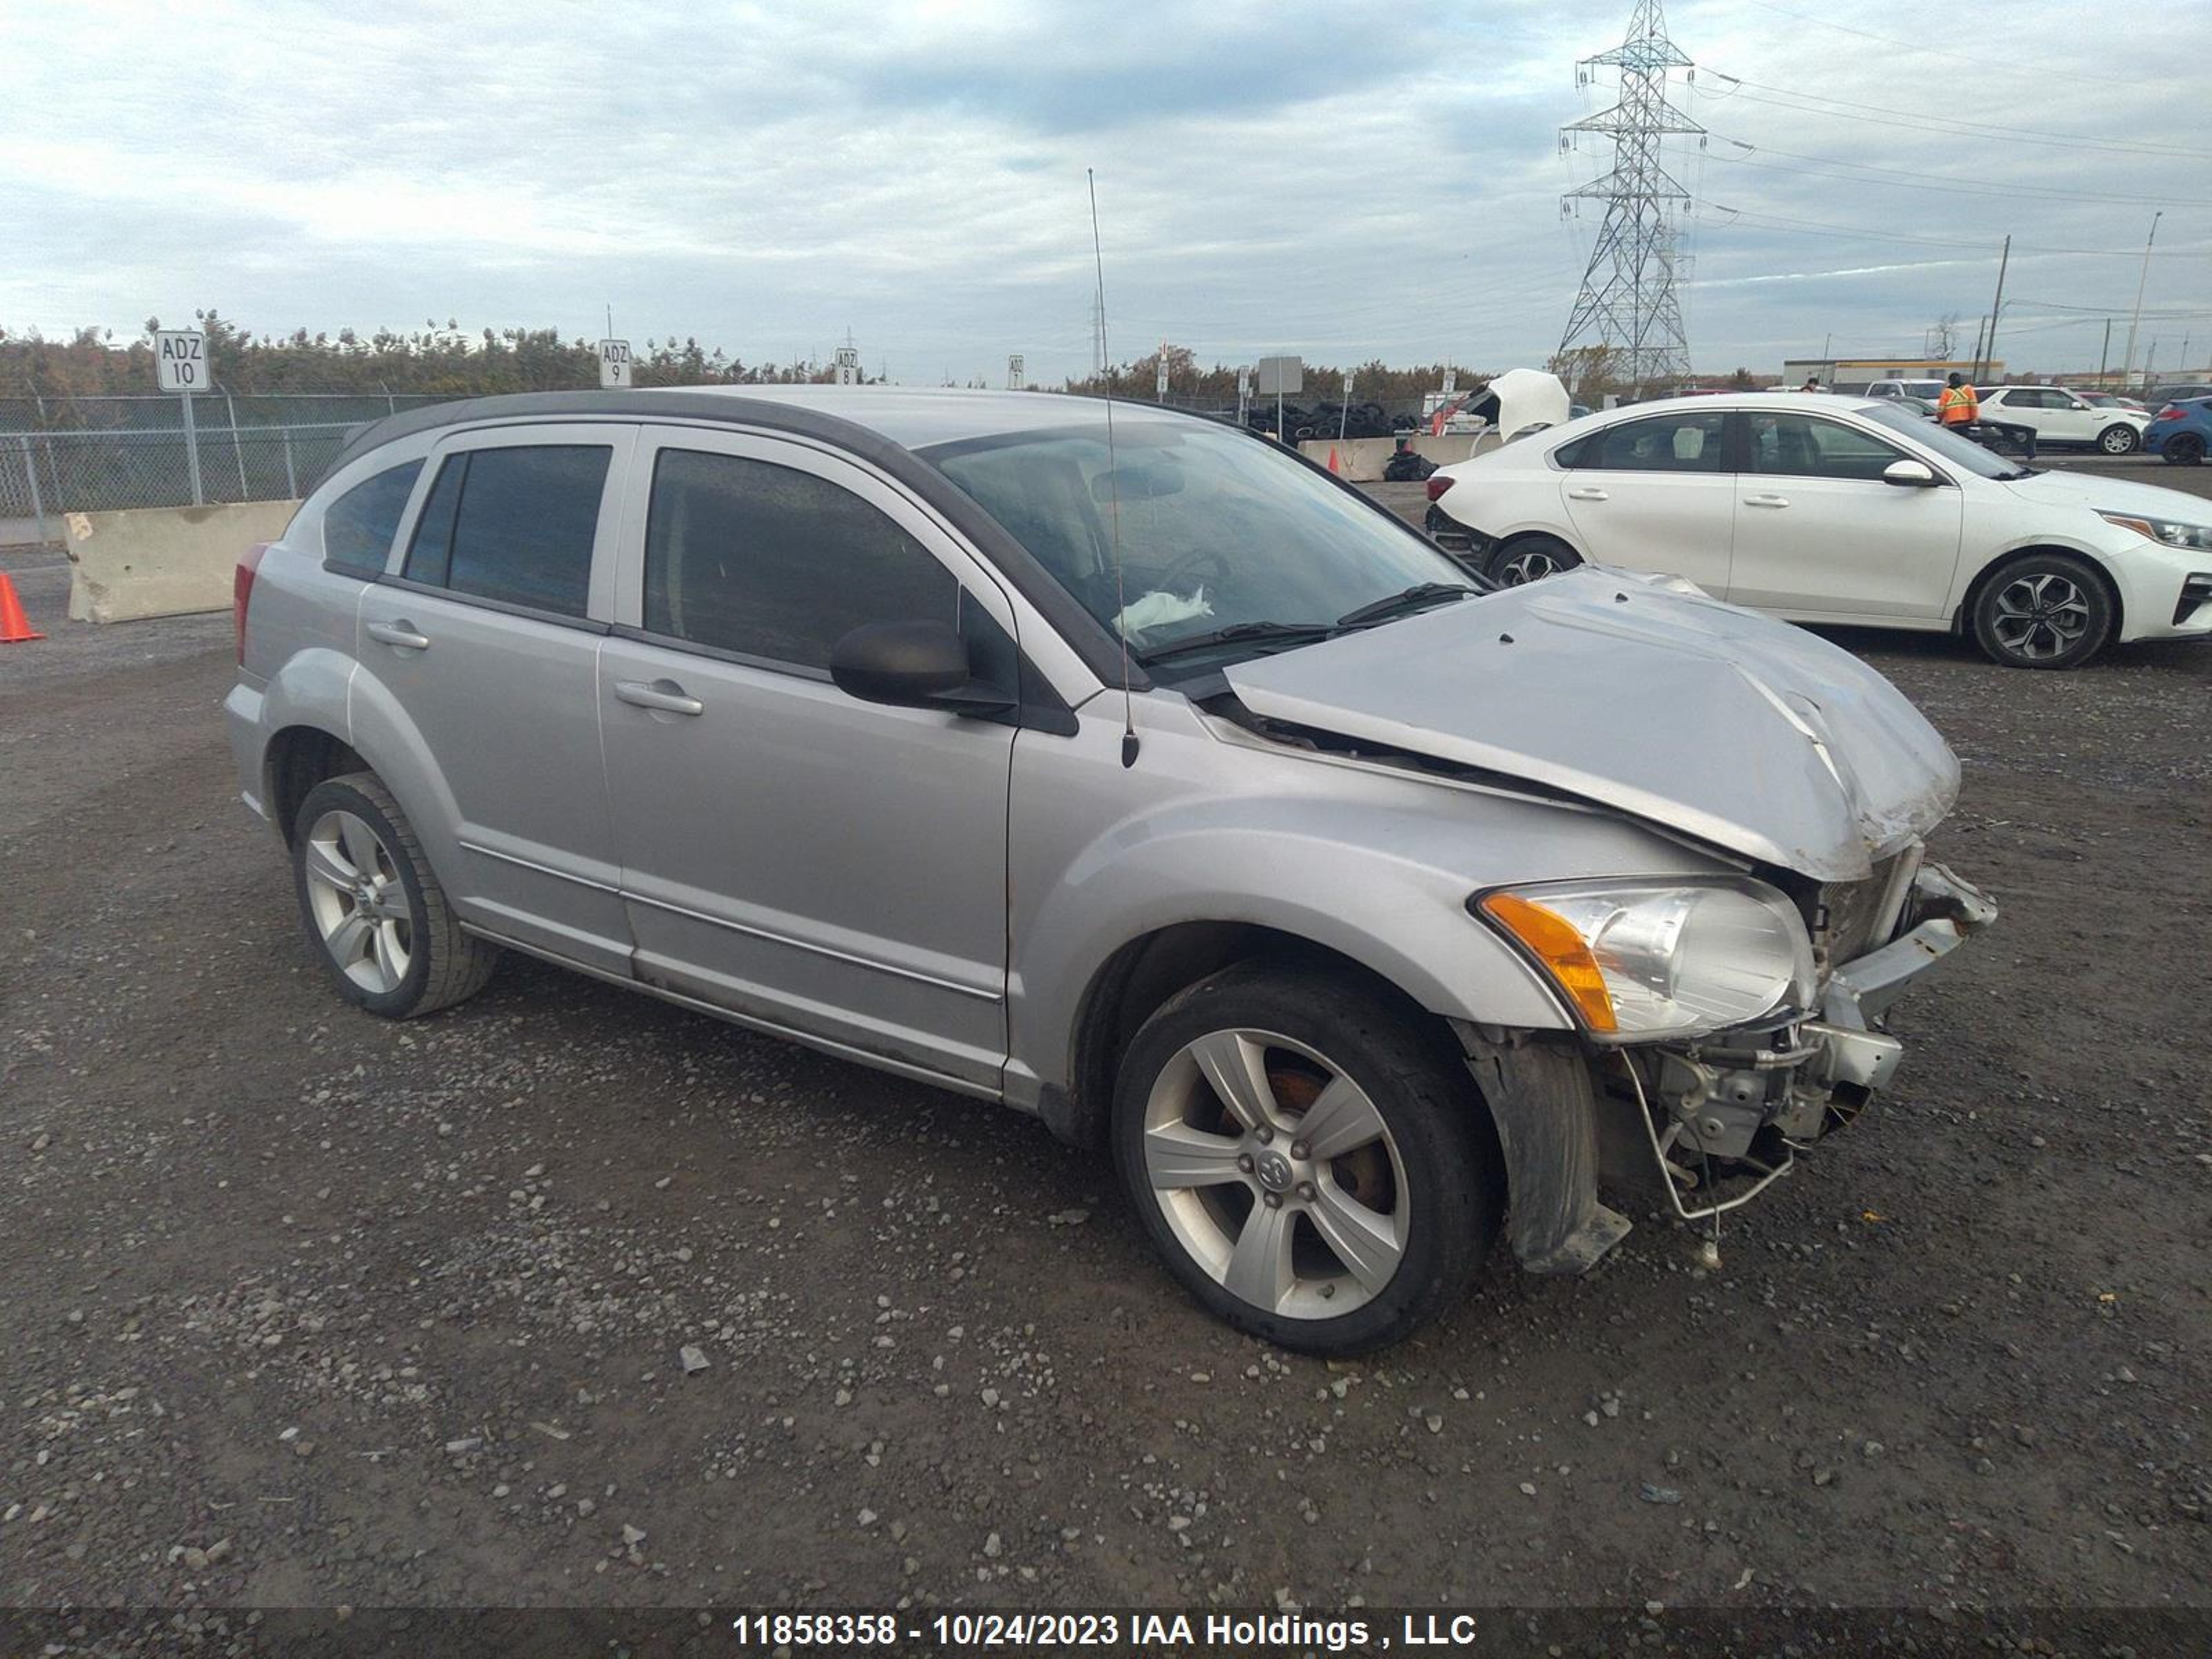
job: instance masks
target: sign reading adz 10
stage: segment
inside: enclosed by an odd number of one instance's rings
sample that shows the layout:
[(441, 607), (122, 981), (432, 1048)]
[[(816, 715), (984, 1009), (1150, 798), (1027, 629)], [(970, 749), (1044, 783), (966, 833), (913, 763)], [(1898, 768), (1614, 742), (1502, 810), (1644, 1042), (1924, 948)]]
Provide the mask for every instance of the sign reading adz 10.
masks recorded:
[(159, 389), (164, 392), (189, 393), (208, 391), (211, 386), (204, 332), (198, 331), (156, 331), (155, 349)]

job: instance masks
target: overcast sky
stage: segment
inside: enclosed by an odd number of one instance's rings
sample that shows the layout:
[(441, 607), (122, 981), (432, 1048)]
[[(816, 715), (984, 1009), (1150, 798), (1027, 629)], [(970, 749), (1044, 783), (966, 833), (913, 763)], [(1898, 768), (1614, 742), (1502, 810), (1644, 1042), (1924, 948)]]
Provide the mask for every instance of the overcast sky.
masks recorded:
[[(550, 0), (195, 7), (6, 0), (0, 15), (0, 327), (137, 329), (209, 305), (256, 331), (529, 324), (597, 338), (606, 304), (633, 341), (690, 334), (750, 361), (828, 354), (850, 328), (869, 368), (907, 381), (1002, 375), (1012, 350), (1046, 381), (1088, 368), (1092, 273), (1084, 168), (1096, 167), (1114, 356), (1127, 361), (1165, 337), (1226, 363), (1280, 349), (1323, 362), (1539, 363), (1556, 347), (1598, 217), (1561, 220), (1559, 193), (1602, 170), (1599, 147), (1562, 155), (1556, 129), (1611, 102), (1609, 81), (1577, 89), (1574, 63), (1620, 39), (1631, 0), (1436, 0), (1423, 7), (1265, 3), (563, 5)], [(2136, 361), (2212, 356), (2212, 128), (2203, 117), (2212, 7), (2000, 0), (1669, 0), (1670, 31), (1701, 68), (1674, 96), (1714, 137), (1671, 142), (1674, 170), (1692, 194), (1686, 313), (1698, 368), (1776, 368), (1785, 356), (1913, 350), (1941, 315), (1962, 317), (1962, 352), (1990, 301), (2002, 236), (2016, 237), (1997, 351), (2017, 368), (2095, 368), (2110, 313), (2118, 366), (2152, 213), (2163, 207)], [(1929, 131), (1916, 112), (2019, 131)]]

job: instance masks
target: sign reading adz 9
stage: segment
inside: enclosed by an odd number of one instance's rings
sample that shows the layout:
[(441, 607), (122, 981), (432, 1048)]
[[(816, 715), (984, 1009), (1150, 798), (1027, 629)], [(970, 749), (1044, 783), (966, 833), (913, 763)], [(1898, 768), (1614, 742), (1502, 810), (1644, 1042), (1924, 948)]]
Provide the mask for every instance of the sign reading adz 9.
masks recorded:
[(204, 332), (198, 331), (158, 331), (155, 336), (159, 389), (164, 392), (193, 392), (208, 391), (211, 385)]

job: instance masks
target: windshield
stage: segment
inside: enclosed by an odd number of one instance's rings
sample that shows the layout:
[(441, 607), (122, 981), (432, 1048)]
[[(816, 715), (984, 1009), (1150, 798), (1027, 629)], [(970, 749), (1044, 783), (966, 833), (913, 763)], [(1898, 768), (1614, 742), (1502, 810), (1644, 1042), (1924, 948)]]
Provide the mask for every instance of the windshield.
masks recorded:
[(1924, 418), (1893, 405), (1875, 404), (1860, 410), (1862, 416), (1907, 435), (1954, 465), (1990, 479), (2027, 476), (2027, 470), (1999, 457), (1978, 444)]
[[(962, 441), (921, 452), (1029, 550), (1108, 630), (1121, 632), (1138, 659), (1247, 624), (1219, 649), (1222, 657), (1280, 647), (1286, 640), (1249, 624), (1273, 623), (1325, 631), (1354, 611), (1425, 583), (1479, 592), (1483, 585), (1425, 541), (1273, 446), (1225, 427), (1139, 416), (1118, 420), (1111, 465), (1103, 419), (1085, 425)], [(1115, 579), (1113, 516), (1119, 504), (1121, 580)]]

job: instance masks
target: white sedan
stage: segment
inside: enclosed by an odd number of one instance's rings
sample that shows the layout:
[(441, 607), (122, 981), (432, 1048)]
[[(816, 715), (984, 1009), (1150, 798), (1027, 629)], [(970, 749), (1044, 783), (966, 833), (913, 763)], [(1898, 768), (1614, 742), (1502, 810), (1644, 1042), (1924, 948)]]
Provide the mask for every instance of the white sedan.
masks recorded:
[(1997, 663), (2039, 669), (2080, 666), (2112, 641), (2212, 636), (2212, 501), (2154, 486), (2026, 468), (1884, 400), (1743, 393), (1645, 403), (1579, 419), (1440, 470), (1429, 479), (1429, 532), (1495, 580), (1513, 585), (1585, 562), (1681, 576), (1716, 596), (1795, 622), (1966, 632)]

